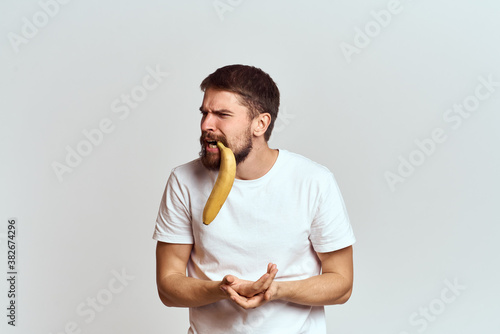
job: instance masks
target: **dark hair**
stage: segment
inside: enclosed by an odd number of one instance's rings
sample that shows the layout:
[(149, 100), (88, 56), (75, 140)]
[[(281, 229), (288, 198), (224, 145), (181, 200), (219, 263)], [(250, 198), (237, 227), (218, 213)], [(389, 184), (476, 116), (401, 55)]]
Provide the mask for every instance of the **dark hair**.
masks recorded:
[(271, 121), (264, 135), (266, 141), (269, 140), (276, 119), (278, 114), (280, 100), (280, 95), (278, 87), (269, 75), (260, 69), (252, 66), (242, 65), (229, 65), (218, 69), (203, 80), (200, 87), (204, 92), (210, 88), (232, 92), (237, 94), (241, 97), (240, 102), (249, 109), (249, 116), (252, 119), (262, 113), (269, 113), (271, 117)]

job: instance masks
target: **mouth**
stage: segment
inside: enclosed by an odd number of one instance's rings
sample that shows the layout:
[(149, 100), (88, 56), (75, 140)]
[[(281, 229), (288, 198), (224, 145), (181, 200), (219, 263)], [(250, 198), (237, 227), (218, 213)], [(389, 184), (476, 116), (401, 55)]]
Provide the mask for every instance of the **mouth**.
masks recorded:
[(217, 154), (219, 153), (219, 149), (217, 146), (217, 140), (211, 139), (205, 139), (205, 152), (208, 154)]
[(205, 141), (207, 142), (209, 148), (217, 148), (217, 141), (213, 140), (209, 140)]

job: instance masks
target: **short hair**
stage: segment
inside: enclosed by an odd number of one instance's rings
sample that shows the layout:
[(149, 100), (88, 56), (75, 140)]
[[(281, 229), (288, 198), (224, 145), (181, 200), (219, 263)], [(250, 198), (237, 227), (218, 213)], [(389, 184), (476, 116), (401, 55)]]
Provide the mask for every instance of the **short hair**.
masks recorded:
[(200, 86), (201, 90), (205, 92), (209, 89), (223, 90), (235, 93), (240, 96), (240, 103), (249, 109), (249, 116), (251, 120), (262, 113), (269, 113), (271, 117), (271, 121), (264, 135), (265, 140), (268, 141), (271, 135), (278, 113), (280, 101), (280, 93), (278, 87), (269, 75), (260, 69), (252, 66), (236, 64), (237, 65), (229, 65), (218, 69), (203, 80)]

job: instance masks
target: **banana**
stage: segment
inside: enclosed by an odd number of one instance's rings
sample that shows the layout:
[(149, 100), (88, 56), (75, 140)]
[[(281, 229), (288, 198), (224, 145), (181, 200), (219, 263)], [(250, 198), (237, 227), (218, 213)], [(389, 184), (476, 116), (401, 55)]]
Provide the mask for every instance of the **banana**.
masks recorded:
[(219, 174), (209, 197), (205, 205), (203, 213), (203, 224), (208, 225), (214, 220), (227, 198), (234, 182), (236, 171), (236, 164), (233, 152), (219, 141), (218, 140), (217, 145), (220, 152), (220, 163)]

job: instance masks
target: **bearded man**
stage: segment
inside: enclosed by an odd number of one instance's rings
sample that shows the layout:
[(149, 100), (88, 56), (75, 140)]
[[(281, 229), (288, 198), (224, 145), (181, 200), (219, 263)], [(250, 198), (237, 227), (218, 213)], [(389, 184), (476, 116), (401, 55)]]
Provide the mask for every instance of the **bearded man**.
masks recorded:
[[(172, 170), (161, 201), (153, 237), (157, 242), (157, 285), (160, 300), (168, 307), (188, 307), (190, 319), (189, 334), (213, 333), (313, 334), (326, 333), (324, 305), (343, 304), (350, 298), (353, 282), (353, 264), (352, 247), (355, 239), (342, 197), (333, 175), (327, 168), (302, 156), (283, 149), (272, 149), (267, 145), (279, 110), (279, 90), (270, 76), (259, 68), (243, 65), (230, 65), (218, 69), (202, 81), (201, 86), (204, 95), (201, 107), (201, 148), (200, 157)], [(237, 164), (235, 181), (227, 199), (214, 221), (209, 225), (203, 225), (202, 215), (205, 203), (211, 192), (218, 174), (220, 154), (215, 141), (220, 141), (234, 152)]]

